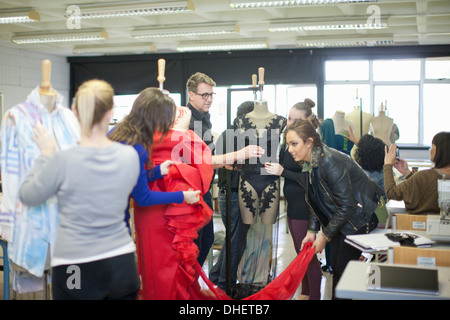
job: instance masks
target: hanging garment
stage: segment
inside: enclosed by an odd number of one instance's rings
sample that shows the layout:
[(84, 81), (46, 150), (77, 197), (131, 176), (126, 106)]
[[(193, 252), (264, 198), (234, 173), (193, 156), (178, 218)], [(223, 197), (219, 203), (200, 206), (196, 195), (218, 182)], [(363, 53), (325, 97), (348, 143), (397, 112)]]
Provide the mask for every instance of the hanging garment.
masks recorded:
[(344, 136), (340, 134), (336, 134), (335, 131), (334, 123), (332, 119), (325, 119), (320, 128), (320, 132), (323, 143), (330, 147), (338, 150), (350, 156), (354, 143)]
[[(33, 277), (42, 277), (51, 252), (55, 240), (58, 221), (56, 196), (51, 198), (39, 206), (29, 207), (22, 204), (18, 198), (18, 189), (22, 181), (32, 168), (34, 161), (40, 154), (40, 150), (32, 139), (33, 129), (36, 123), (43, 124), (56, 141), (58, 149), (66, 149), (74, 146), (79, 138), (79, 125), (71, 110), (62, 106), (62, 96), (57, 93), (56, 106), (53, 112), (49, 113), (40, 101), (39, 87), (36, 87), (28, 96), (27, 100), (13, 107), (6, 112), (3, 118), (1, 132), (1, 166), (3, 195), (0, 209), (0, 236), (8, 241), (8, 254), (12, 262), (31, 274), (22, 276), (13, 274), (13, 289), (20, 293), (41, 290), (42, 286), (42, 280), (38, 281), (38, 285), (32, 285)], [(21, 279), (28, 285), (21, 285)]]

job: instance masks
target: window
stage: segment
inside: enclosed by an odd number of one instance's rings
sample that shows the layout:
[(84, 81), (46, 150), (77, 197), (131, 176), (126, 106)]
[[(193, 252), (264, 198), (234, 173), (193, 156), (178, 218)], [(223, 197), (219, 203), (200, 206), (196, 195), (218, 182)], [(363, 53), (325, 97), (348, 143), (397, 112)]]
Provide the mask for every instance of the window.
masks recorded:
[(395, 143), (402, 143), (415, 144), (419, 143), (418, 137), (419, 137), (418, 125), (419, 121), (419, 86), (415, 85), (408, 86), (404, 85), (390, 85), (392, 86), (376, 85), (374, 92), (374, 99), (376, 108), (375, 117), (379, 114), (381, 104), (383, 104), (387, 116), (393, 119), (399, 130), (399, 138)]
[[(433, 136), (440, 131), (448, 131), (448, 121), (450, 113), (450, 57), (441, 58), (413, 59), (354, 60), (330, 61), (325, 62), (324, 118), (330, 118), (337, 110), (349, 113), (355, 105), (356, 88), (362, 103), (362, 110), (377, 116), (379, 112), (381, 104), (387, 105), (386, 114), (393, 119), (399, 130), (400, 137), (396, 142), (402, 144), (410, 144), (429, 145)], [(353, 70), (357, 67), (361, 70)]]
[(416, 81), (420, 80), (420, 59), (410, 60), (373, 60), (373, 81)]
[(369, 80), (369, 60), (352, 61), (340, 60), (336, 61), (332, 60), (333, 61), (326, 61), (325, 68), (325, 77), (326, 81), (340, 81), (347, 80), (345, 81), (358, 80)]
[[(139, 94), (133, 94), (129, 95), (115, 95), (113, 98), (114, 104), (112, 120), (112, 123), (117, 123), (121, 121), (130, 112), (134, 102), (138, 95)], [(176, 105), (180, 107), (181, 101), (181, 94), (177, 93), (170, 93), (169, 96), (174, 100)]]
[[(324, 90), (324, 119), (331, 118), (336, 111), (344, 111), (346, 114), (352, 112), (355, 107), (362, 105), (361, 111), (371, 113), (370, 108), (370, 86), (367, 84), (334, 84), (330, 85), (325, 85)], [(356, 100), (357, 95), (358, 99)]]
[(450, 79), (450, 58), (435, 58), (433, 59), (426, 59), (425, 66), (425, 78), (428, 79)]
[(450, 84), (424, 84), (424, 108), (423, 116), (424, 130), (423, 137), (424, 135), (423, 143), (427, 145), (431, 145), (431, 142), (434, 135), (441, 131), (449, 131), (450, 125), (449, 126), (450, 112)]

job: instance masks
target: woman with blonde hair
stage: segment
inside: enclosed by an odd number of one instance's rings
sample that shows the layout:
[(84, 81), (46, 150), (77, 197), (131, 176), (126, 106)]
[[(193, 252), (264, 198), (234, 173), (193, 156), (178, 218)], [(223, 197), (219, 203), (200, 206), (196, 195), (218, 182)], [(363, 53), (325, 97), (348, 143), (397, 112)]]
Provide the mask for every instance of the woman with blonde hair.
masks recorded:
[(139, 158), (133, 148), (110, 140), (106, 135), (112, 114), (114, 90), (107, 82), (99, 80), (91, 80), (82, 84), (78, 90), (72, 108), (80, 123), (81, 137), (79, 144), (71, 149), (55, 152), (55, 142), (50, 136), (47, 130), (41, 126), (35, 126), (33, 139), (41, 150), (41, 156), (35, 160), (33, 169), (25, 179), (19, 191), (21, 201), (28, 205), (38, 205), (53, 195), (57, 196), (59, 207), (59, 224), (54, 250), (51, 258), (52, 274), (52, 292), (54, 300), (65, 299), (135, 299), (140, 286), (135, 259), (135, 245), (123, 220), (123, 213), (128, 203), (129, 195), (136, 183), (139, 172)]

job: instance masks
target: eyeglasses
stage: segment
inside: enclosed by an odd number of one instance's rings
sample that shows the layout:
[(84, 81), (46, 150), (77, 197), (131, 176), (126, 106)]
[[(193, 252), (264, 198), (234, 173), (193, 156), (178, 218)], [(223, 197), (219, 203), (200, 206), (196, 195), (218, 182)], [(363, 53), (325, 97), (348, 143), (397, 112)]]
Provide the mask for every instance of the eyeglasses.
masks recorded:
[(199, 93), (193, 92), (197, 95), (201, 96), (203, 100), (207, 100), (209, 98), (213, 99), (213, 98), (216, 93), (212, 92), (214, 93)]

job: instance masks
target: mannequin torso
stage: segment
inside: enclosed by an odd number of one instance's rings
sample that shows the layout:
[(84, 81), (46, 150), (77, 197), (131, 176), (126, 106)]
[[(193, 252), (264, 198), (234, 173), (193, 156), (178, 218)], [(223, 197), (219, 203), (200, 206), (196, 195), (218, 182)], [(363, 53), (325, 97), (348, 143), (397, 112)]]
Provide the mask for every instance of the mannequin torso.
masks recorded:
[(388, 146), (389, 146), (393, 143), (390, 138), (394, 123), (393, 119), (387, 116), (383, 110), (381, 110), (378, 116), (373, 118), (370, 123), (370, 129), (374, 137), (381, 139)]
[(344, 135), (344, 130), (349, 130), (349, 128), (352, 128), (353, 132), (355, 132), (355, 129), (353, 123), (346, 119), (345, 118), (345, 113), (341, 111), (336, 111), (332, 118), (333, 122), (334, 122), (335, 134), (338, 135), (336, 134)]
[[(355, 136), (358, 140), (361, 138), (361, 116), (360, 107), (355, 107), (353, 111), (352, 112), (345, 115), (345, 118), (351, 122), (355, 127), (353, 131), (353, 132)], [(369, 113), (363, 112), (362, 113), (362, 135), (367, 134), (369, 131), (370, 123), (373, 118), (373, 115)]]

